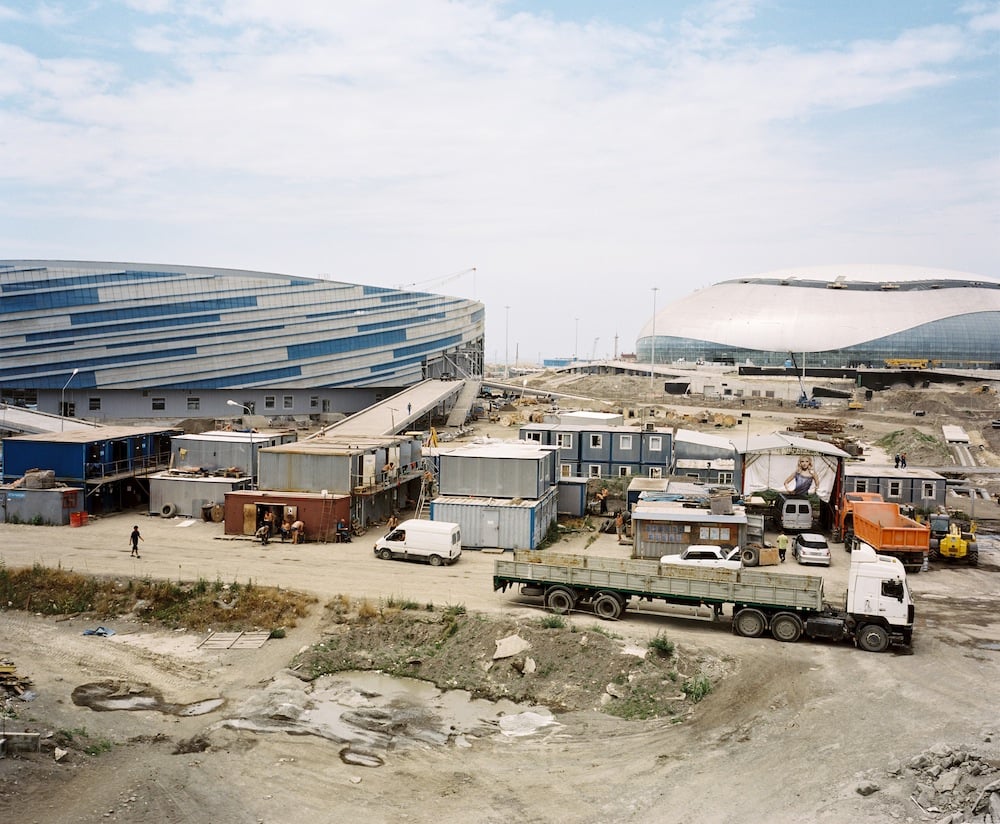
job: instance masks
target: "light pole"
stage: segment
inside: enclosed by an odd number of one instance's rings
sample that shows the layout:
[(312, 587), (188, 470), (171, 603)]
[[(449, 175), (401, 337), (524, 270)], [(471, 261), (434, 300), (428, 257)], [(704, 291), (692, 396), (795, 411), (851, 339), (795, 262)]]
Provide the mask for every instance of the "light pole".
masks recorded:
[[(247, 428), (249, 436), (248, 472), (251, 490), (253, 487), (253, 431), (251, 426), (247, 422)], [(230, 399), (226, 401), (227, 405), (241, 408), (249, 417), (252, 413), (249, 407)]]
[(656, 345), (656, 294), (659, 287), (652, 287), (653, 297), (653, 311), (652, 324), (651, 347), (650, 382), (650, 388), (651, 400), (654, 395), (653, 383), (654, 379), (655, 351)]
[(60, 405), (59, 412), (61, 420), (60, 421), (60, 431), (64, 431), (65, 411), (66, 411), (64, 401), (65, 391), (71, 381), (78, 373), (78, 368), (74, 368), (69, 378), (62, 388), (60, 399)]
[(575, 320), (575, 336), (574, 345), (573, 358), (574, 364), (577, 360), (578, 352), (579, 322), (578, 316)]
[(505, 308), (505, 364), (504, 377), (505, 381), (509, 379), (509, 313), (510, 307), (508, 304)]
[(394, 414), (399, 411), (397, 408), (391, 407), (386, 407), (390, 412), (391, 423), (392, 429), (392, 434), (396, 434), (395, 429), (396, 429), (395, 425)]

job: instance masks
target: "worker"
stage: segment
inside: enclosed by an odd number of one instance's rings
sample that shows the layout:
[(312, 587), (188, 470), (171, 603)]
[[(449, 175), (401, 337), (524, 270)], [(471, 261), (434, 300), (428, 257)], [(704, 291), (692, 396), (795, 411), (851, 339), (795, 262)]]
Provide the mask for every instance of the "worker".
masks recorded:
[(788, 548), (789, 540), (788, 536), (782, 532), (777, 539), (776, 543), (779, 555), (780, 561), (785, 562), (786, 554)]
[(399, 522), (398, 517), (394, 511), (390, 516), (387, 522), (387, 526), (389, 533), (393, 530), (398, 526)]
[(343, 518), (340, 518), (337, 523), (336, 532), (337, 530), (337, 542), (345, 543), (351, 541), (350, 534), (350, 530)]
[(289, 519), (285, 518), (282, 522), (280, 529), (280, 535), (282, 542), (291, 537), (291, 523)]
[(304, 535), (304, 522), (301, 520), (296, 520), (291, 524), (292, 543), (297, 544), (302, 542)]

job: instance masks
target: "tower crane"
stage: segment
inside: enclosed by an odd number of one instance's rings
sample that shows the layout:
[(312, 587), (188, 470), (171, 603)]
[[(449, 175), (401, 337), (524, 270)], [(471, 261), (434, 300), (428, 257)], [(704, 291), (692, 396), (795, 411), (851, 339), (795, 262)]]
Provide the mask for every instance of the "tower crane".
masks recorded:
[[(399, 285), (398, 289), (407, 289), (415, 287), (424, 287), (434, 285), (440, 286), (471, 273), (475, 276), (476, 267), (472, 267), (438, 278), (434, 278), (422, 281)], [(475, 282), (472, 289), (475, 295)]]

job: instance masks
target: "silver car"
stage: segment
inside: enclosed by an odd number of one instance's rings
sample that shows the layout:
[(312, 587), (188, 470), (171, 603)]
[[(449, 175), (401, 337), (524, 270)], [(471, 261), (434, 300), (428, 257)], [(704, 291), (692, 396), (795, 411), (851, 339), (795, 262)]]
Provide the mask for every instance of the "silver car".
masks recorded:
[(826, 538), (818, 533), (803, 533), (796, 536), (792, 546), (792, 554), (800, 564), (819, 564), (829, 566), (831, 562), (831, 553)]

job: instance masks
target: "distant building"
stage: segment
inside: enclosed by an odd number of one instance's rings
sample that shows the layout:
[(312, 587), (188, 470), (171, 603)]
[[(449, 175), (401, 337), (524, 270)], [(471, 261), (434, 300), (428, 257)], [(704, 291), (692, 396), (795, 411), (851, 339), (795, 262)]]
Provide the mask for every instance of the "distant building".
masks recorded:
[(882, 367), (917, 362), (957, 368), (1000, 368), (1000, 282), (978, 275), (920, 267), (877, 265), (849, 265), (789, 269), (723, 281), (665, 306), (643, 328), (637, 342), (638, 361), (650, 362), (653, 351), (658, 364), (683, 360), (782, 367), (791, 354), (807, 353), (809, 365)]
[(230, 398), (253, 413), (274, 417), (355, 411), (426, 378), (482, 376), (485, 306), (473, 300), (316, 278), (229, 269), (124, 263), (7, 260), (0, 263), (0, 399), (23, 400), (36, 395), (39, 410), (96, 420), (233, 416)]

